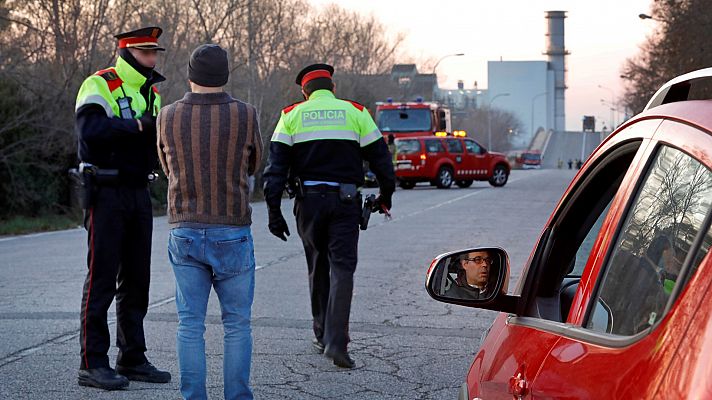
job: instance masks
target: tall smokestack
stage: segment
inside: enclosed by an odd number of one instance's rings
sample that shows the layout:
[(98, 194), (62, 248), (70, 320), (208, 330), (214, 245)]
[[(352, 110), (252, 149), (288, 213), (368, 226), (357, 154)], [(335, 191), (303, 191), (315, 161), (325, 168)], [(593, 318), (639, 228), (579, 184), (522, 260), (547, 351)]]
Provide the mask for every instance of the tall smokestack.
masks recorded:
[(566, 17), (566, 11), (548, 11), (546, 14), (548, 29), (546, 36), (546, 51), (543, 53), (548, 56), (549, 68), (554, 71), (554, 130), (557, 132), (565, 132), (565, 100), (566, 80), (566, 56), (570, 53), (565, 49), (564, 20)]

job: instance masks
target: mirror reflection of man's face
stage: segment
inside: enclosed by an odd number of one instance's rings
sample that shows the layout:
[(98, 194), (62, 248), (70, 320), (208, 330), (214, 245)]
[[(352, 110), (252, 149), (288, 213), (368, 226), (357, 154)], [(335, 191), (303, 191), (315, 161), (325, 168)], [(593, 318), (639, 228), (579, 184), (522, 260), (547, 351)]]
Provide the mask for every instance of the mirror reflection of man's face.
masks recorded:
[(466, 273), (468, 284), (477, 286), (481, 288), (485, 287), (488, 279), (490, 267), (492, 262), (489, 252), (485, 251), (475, 251), (467, 254), (467, 257), (461, 260), (461, 264)]

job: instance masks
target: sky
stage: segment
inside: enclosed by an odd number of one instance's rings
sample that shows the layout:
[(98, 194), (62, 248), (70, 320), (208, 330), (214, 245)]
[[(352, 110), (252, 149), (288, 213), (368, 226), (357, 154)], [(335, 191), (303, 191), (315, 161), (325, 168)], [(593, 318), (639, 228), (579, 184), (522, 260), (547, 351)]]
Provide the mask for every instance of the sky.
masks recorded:
[[(544, 55), (546, 26), (545, 11), (559, 10), (568, 12), (565, 24), (565, 45), (570, 54), (567, 59), (566, 130), (580, 130), (583, 115), (595, 115), (597, 120), (611, 121), (610, 107), (601, 103), (602, 98), (609, 103), (623, 94), (623, 82), (620, 78), (621, 69), (626, 59), (638, 54), (640, 46), (655, 27), (656, 21), (639, 19), (639, 13), (650, 13), (651, 0), (441, 0), (434, 1), (413, 0), (341, 0), (336, 3), (344, 8), (376, 16), (393, 33), (402, 32), (406, 37), (402, 52), (414, 57), (415, 61), (428, 59), (436, 60), (448, 54), (465, 53), (463, 57), (447, 57), (436, 67), (440, 88), (455, 88), (459, 78), (463, 80), (466, 88), (472, 88), (476, 80), (480, 89), (487, 87), (487, 61), (547, 60)], [(332, 0), (308, 0), (316, 7), (335, 2)], [(619, 122), (623, 114), (614, 113), (613, 117)]]

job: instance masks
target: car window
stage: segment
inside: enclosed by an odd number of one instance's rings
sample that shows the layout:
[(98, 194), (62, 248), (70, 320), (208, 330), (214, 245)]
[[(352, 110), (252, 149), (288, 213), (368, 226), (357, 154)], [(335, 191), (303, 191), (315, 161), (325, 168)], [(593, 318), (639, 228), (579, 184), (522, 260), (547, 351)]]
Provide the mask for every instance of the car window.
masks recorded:
[(465, 146), (466, 148), (468, 153), (475, 154), (480, 154), (480, 146), (475, 142), (471, 140), (465, 140)]
[(641, 139), (620, 144), (601, 155), (587, 167), (583, 174), (572, 187), (553, 216), (551, 224), (545, 231), (532, 259), (531, 267), (533, 271), (526, 272), (526, 279), (521, 281), (520, 290), (524, 299), (524, 315), (560, 322), (564, 322), (568, 315), (579, 280), (570, 276), (581, 274), (592, 250), (591, 243), (596, 239), (610, 206), (633, 162), (642, 142)]
[[(598, 290), (587, 326), (592, 330), (626, 336), (634, 335), (654, 325), (664, 317), (664, 312), (676, 285), (685, 283), (686, 279), (679, 276), (685, 259), (690, 251), (695, 251), (693, 243), (704, 226), (712, 197), (712, 172), (692, 157), (675, 148), (660, 146), (621, 229)], [(693, 273), (709, 248), (709, 239), (694, 259), (695, 264), (688, 271)]]
[(582, 274), (587, 262), (597, 236), (608, 213), (612, 200), (612, 199), (601, 213), (598, 218), (589, 231), (577, 251), (575, 257), (574, 267), (569, 276), (576, 277), (580, 277)]
[(447, 142), (448, 152), (453, 153), (461, 153), (463, 152), (463, 148), (461, 143), (460, 140), (454, 139), (449, 139), (445, 142)]
[(441, 141), (442, 140), (436, 139), (426, 139), (425, 141), (425, 145), (427, 152), (433, 153), (434, 152), (444, 152), (445, 150)]
[(405, 155), (418, 153), (421, 149), (420, 141), (415, 139), (403, 139), (395, 141), (396, 149), (396, 153)]

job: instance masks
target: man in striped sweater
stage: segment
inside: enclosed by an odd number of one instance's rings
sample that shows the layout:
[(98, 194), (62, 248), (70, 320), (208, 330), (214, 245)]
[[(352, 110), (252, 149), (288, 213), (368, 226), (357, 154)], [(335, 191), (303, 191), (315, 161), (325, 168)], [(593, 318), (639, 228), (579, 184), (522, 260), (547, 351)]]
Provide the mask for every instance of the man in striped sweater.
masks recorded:
[(248, 177), (258, 169), (263, 147), (260, 134), (256, 109), (251, 105), (235, 99), (222, 90), (229, 77), (227, 53), (217, 45), (202, 45), (195, 49), (190, 58), (188, 69), (191, 91), (180, 100), (162, 109), (158, 117), (158, 154), (168, 181), (168, 215), (171, 228), (168, 245), (169, 257), (176, 278), (176, 302), (178, 313), (177, 350), (181, 376), (180, 389), (184, 399), (206, 398), (206, 371), (204, 323), (210, 290), (213, 286), (220, 300), (224, 330), (224, 398), (229, 399), (253, 399), (249, 383), (252, 343), (250, 320), (254, 289), (255, 260), (251, 229), (251, 208), (249, 204)]

